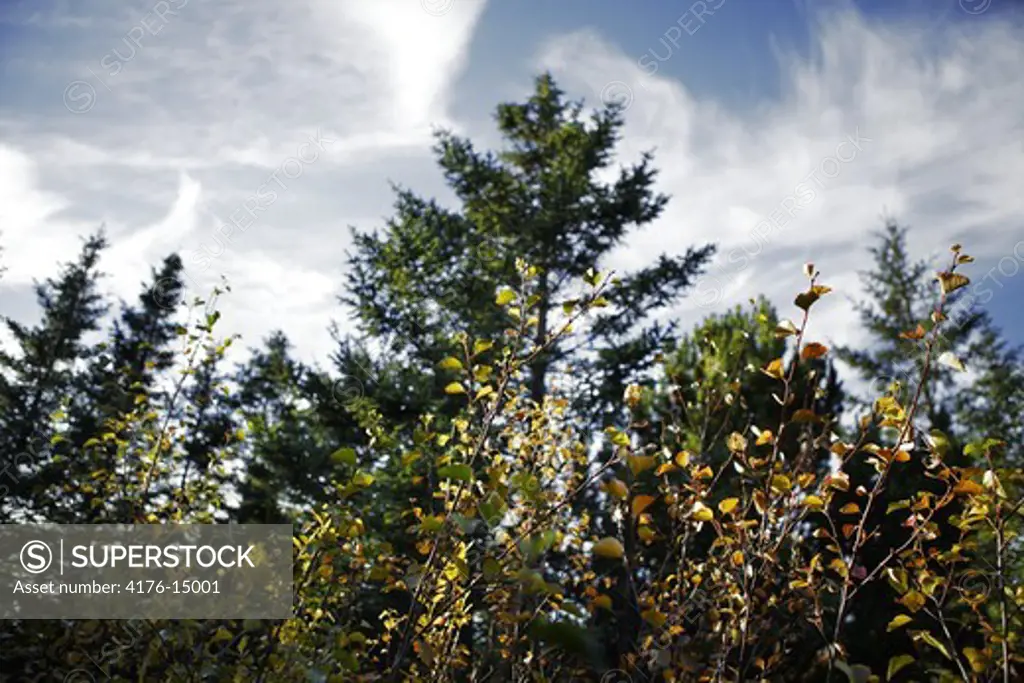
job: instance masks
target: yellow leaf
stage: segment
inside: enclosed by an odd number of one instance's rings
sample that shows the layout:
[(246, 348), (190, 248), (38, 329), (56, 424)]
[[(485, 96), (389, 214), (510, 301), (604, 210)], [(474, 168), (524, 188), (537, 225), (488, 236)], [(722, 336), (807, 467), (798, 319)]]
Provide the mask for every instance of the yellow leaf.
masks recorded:
[(968, 660), (972, 670), (975, 673), (980, 673), (984, 672), (988, 665), (988, 657), (983, 652), (971, 647), (965, 647), (962, 651)]
[(655, 501), (655, 497), (648, 495), (638, 495), (633, 500), (631, 508), (633, 517), (637, 517)]
[(714, 515), (713, 511), (702, 503), (698, 501), (694, 504), (692, 512), (694, 519), (701, 522), (707, 522), (714, 519)]
[(688, 451), (683, 450), (679, 452), (675, 455), (675, 464), (681, 468), (687, 467), (691, 457)]
[(605, 537), (593, 545), (592, 553), (597, 556), (612, 559), (618, 559), (624, 557), (624, 547), (620, 541), (612, 537)]
[(463, 365), (459, 359), (450, 356), (444, 359), (439, 363), (439, 367), (446, 370), (459, 370), (463, 369)]
[(736, 508), (739, 502), (738, 498), (733, 497), (731, 498), (727, 498), (721, 501), (718, 506), (719, 509), (722, 514), (729, 514), (732, 510)]
[(638, 536), (645, 542), (649, 542), (653, 540), (656, 536), (656, 532), (651, 528), (647, 526), (641, 526), (638, 530)]
[(861, 511), (858, 503), (852, 502), (843, 506), (840, 510), (840, 514), (855, 514)]
[(960, 372), (966, 372), (966, 369), (962, 362), (951, 351), (945, 351), (937, 357), (937, 362), (940, 364)]
[(655, 473), (656, 476), (661, 476), (668, 473), (676, 470), (677, 468), (674, 463), (662, 463), (658, 468)]
[(445, 394), (465, 394), (465, 389), (460, 382), (452, 382), (445, 387)]
[(654, 609), (650, 609), (642, 612), (641, 617), (646, 621), (656, 628), (659, 628), (665, 624), (667, 620), (667, 616)]
[(474, 398), (478, 400), (494, 393), (494, 388), (489, 385), (485, 385), (480, 388)]
[(944, 271), (937, 273), (936, 278), (939, 280), (941, 289), (943, 294), (948, 294), (957, 290), (971, 283), (968, 277), (958, 274)]
[(804, 505), (810, 508), (815, 509), (820, 509), (824, 507), (824, 501), (819, 497), (815, 495), (808, 495), (804, 500)]
[(620, 500), (624, 500), (628, 495), (628, 487), (624, 482), (617, 478), (614, 478), (606, 483), (606, 489), (610, 495)]
[(788, 493), (792, 488), (791, 480), (785, 475), (780, 474), (778, 475), (774, 475), (771, 480), (771, 489), (778, 494)]
[(903, 614), (899, 614), (892, 619), (888, 624), (887, 628), (887, 632), (890, 632), (903, 626), (912, 621), (912, 617)]
[(631, 455), (627, 457), (627, 463), (634, 476), (636, 476), (643, 472), (656, 466), (656, 461), (654, 456), (641, 456)]
[(756, 440), (756, 445), (760, 446), (768, 444), (772, 444), (774, 441), (774, 436), (772, 430), (763, 430), (758, 436)]
[(503, 289), (497, 294), (495, 302), (499, 306), (504, 306), (516, 299), (516, 293), (510, 289)]
[(777, 358), (766, 365), (761, 371), (765, 374), (775, 379), (779, 380), (783, 380), (783, 363), (782, 358)]
[(820, 422), (822, 419), (811, 410), (807, 409), (799, 409), (793, 413), (791, 418), (793, 422), (798, 423)]
[(980, 485), (972, 480), (968, 479), (961, 479), (954, 488), (954, 493), (968, 495), (976, 495), (984, 493), (985, 489)]
[(743, 565), (744, 560), (744, 556), (743, 551), (737, 550), (732, 553), (731, 558), (732, 564), (735, 566), (739, 566)]
[(911, 590), (902, 597), (898, 602), (902, 604), (909, 609), (912, 613), (916, 613), (925, 605), (926, 599), (924, 595), (915, 590)]
[(733, 431), (727, 438), (726, 444), (730, 451), (737, 452), (744, 452), (747, 446), (747, 440), (738, 432)]

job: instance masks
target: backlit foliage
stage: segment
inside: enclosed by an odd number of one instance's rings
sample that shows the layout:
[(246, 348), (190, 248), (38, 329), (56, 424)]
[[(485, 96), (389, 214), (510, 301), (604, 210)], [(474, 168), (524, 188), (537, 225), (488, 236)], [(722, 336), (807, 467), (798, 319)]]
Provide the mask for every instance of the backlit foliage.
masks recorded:
[[(850, 425), (841, 424), (822, 397), (827, 387), (825, 329), (811, 329), (816, 309), (835, 304), (836, 294), (809, 264), (806, 288), (794, 294), (792, 320), (776, 320), (763, 302), (754, 308), (753, 327), (741, 333), (743, 315), (706, 324), (696, 344), (661, 354), (662, 367), (646, 384), (629, 385), (622, 398), (623, 422), (590, 440), (556, 386), (538, 405), (531, 397), (528, 367), (553, 344), (572, 337), (616, 291), (614, 276), (590, 271), (574, 302), (545, 302), (535, 287), (541, 271), (520, 260), (517, 279), (496, 290), (493, 304), (505, 321), (501, 334), (481, 338), (468, 329), (452, 338), (449, 355), (436, 366), (446, 395), (462, 406), (453, 420), (426, 413), (409, 424), (388, 424), (370, 402), (354, 399), (339, 407), (357, 419), (367, 439), (339, 448), (332, 457), (342, 475), (331, 483), (331, 502), (298, 514), (295, 538), (295, 616), (287, 621), (143, 621), (108, 668), (113, 681), (472, 681), (1021, 680), (1024, 668), (1020, 638), (1024, 593), (1016, 560), (1022, 505), (1021, 472), (1006, 465), (998, 434), (955, 451), (945, 433), (920, 427), (921, 399), (936, 363), (956, 369), (963, 360), (937, 352), (948, 297), (970, 280), (960, 270), (970, 259), (954, 245), (949, 266), (937, 276), (938, 305), (904, 336), (920, 345), (924, 360), (912, 386), (893, 386)], [(94, 520), (166, 523), (214, 521), (223, 504), (215, 475), (230, 458), (244, 454), (246, 433), (233, 433), (200, 471), (183, 457), (188, 418), (168, 407), (155, 412), (141, 393), (132, 409), (110, 422), (87, 448), (109, 448), (115, 465), (65, 483), (65, 493), (103, 512)], [(4, 630), (27, 680), (49, 680), (55, 668), (68, 672), (124, 629), (119, 623), (11, 623)], [(181, 331), (186, 368), (172, 398), (204, 362), (225, 350), (213, 335), (216, 313)], [(852, 630), (877, 628), (901, 648), (884, 670), (866, 670), (844, 647)], [(886, 624), (865, 624), (849, 618), (868, 595), (883, 595), (897, 614)], [(897, 483), (911, 467), (921, 468), (928, 487), (896, 497)], [(538, 336), (536, 310), (560, 305), (562, 322)], [(428, 492), (406, 501), (387, 494), (395, 489)], [(578, 502), (585, 496), (598, 501), (601, 520)], [(366, 614), (368, 595), (380, 600), (381, 610)]]

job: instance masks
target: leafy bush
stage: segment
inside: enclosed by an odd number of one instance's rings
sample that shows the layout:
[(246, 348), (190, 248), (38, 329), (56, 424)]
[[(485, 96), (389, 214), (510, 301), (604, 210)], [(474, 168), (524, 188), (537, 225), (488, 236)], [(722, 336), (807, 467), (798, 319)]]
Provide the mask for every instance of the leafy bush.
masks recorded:
[[(661, 371), (624, 391), (621, 423), (596, 436), (585, 430), (592, 416), (574, 414), (572, 397), (555, 385), (539, 404), (532, 399), (528, 368), (538, 355), (578, 333), (618, 286), (611, 274), (588, 272), (574, 301), (548, 301), (536, 290), (540, 269), (518, 262), (519, 280), (497, 290), (494, 305), (507, 323), (501, 335), (458, 334), (438, 368), (445, 400), (457, 402), (454, 416), (430, 413), (393, 425), (367, 397), (348, 396), (343, 408), (366, 437), (335, 449), (330, 501), (295, 513), (295, 617), (286, 621), (7, 622), (3, 627), (5, 674), (32, 681), (99, 665), (115, 681), (455, 681), (1020, 680), (1024, 669), (1020, 638), (1023, 595), (1018, 554), (1022, 498), (1020, 470), (1006, 465), (1005, 443), (993, 438), (956, 446), (950, 436), (920, 424), (921, 398), (937, 362), (956, 367), (961, 361), (937, 350), (949, 297), (968, 283), (959, 268), (971, 260), (954, 245), (950, 266), (938, 276), (938, 305), (916, 328), (902, 332), (921, 352), (920, 374), (909, 387), (894, 383), (850, 426), (828, 411), (827, 348), (808, 332), (813, 311), (833, 298), (810, 264), (806, 289), (794, 297), (799, 323), (775, 320), (763, 304), (752, 313), (705, 324), (699, 343), (663, 350)], [(208, 523), (222, 519), (226, 466), (248, 455), (247, 433), (234, 433), (197, 468), (186, 452), (191, 414), (176, 402), (227, 346), (213, 335), (218, 316), (213, 312), (182, 333), (186, 368), (155, 409), (156, 393), (142, 393), (76, 456), (79, 466), (59, 493), (68, 501), (87, 501), (90, 522)], [(857, 634), (871, 633), (889, 653), (886, 670), (869, 670), (852, 656), (847, 643)], [(537, 307), (561, 307), (562, 324), (538, 336)], [(128, 632), (128, 642), (107, 657), (105, 644)]]

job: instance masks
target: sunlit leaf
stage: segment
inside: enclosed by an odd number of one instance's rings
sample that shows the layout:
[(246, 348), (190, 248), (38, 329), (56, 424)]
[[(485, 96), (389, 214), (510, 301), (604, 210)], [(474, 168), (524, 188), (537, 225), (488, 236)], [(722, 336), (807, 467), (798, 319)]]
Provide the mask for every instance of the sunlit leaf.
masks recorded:
[(939, 280), (941, 290), (943, 294), (949, 294), (967, 285), (971, 282), (967, 277), (957, 273), (953, 273), (946, 271), (938, 272), (935, 278)]
[(766, 365), (761, 371), (765, 374), (775, 379), (779, 380), (783, 380), (783, 363), (782, 358), (777, 358)]
[(354, 466), (357, 464), (357, 456), (356, 451), (352, 448), (344, 447), (335, 451), (331, 456), (331, 460), (336, 463)]
[(499, 306), (504, 306), (510, 303), (516, 299), (516, 294), (513, 290), (505, 288), (505, 289), (500, 290), (496, 296), (495, 303)]
[(466, 393), (465, 389), (460, 382), (453, 382), (448, 384), (445, 388), (445, 394), (462, 394)]
[(694, 504), (692, 511), (693, 518), (701, 522), (707, 522), (714, 519), (714, 514), (713, 510), (709, 508), (699, 501)]
[(903, 626), (912, 621), (912, 617), (904, 614), (899, 614), (892, 619), (888, 624), (887, 628), (887, 632), (890, 632)]
[(636, 517), (640, 516), (649, 506), (655, 502), (655, 497), (648, 495), (638, 495), (632, 500), (631, 511), (633, 516)]
[(439, 363), (439, 367), (445, 370), (450, 370), (455, 371), (463, 369), (464, 366), (460, 360), (454, 357), (448, 356)]
[(829, 348), (824, 345), (817, 342), (812, 342), (805, 345), (801, 353), (801, 359), (805, 360), (810, 359), (816, 359), (822, 357), (827, 354)]
[(966, 372), (966, 368), (956, 355), (949, 351), (945, 351), (938, 356), (937, 362), (942, 365), (961, 372)]

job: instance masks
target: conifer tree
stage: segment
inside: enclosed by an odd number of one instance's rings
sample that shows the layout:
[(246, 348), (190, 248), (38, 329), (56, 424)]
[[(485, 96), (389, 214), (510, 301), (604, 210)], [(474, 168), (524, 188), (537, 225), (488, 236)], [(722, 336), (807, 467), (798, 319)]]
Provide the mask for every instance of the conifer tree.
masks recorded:
[(52, 463), (50, 444), (53, 433), (51, 417), (74, 392), (75, 373), (88, 352), (86, 337), (89, 333), (98, 331), (107, 307), (98, 291), (100, 255), (108, 243), (102, 231), (86, 239), (77, 260), (64, 265), (59, 275), (36, 286), (36, 297), (41, 310), (41, 321), (32, 328), (5, 317), (5, 322), (16, 346), (13, 352), (0, 351), (0, 471), (15, 477), (6, 485), (12, 492), (0, 505), (0, 521), (41, 519), (45, 509), (37, 495), (46, 483), (39, 477)]

